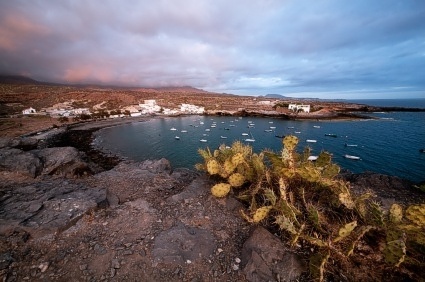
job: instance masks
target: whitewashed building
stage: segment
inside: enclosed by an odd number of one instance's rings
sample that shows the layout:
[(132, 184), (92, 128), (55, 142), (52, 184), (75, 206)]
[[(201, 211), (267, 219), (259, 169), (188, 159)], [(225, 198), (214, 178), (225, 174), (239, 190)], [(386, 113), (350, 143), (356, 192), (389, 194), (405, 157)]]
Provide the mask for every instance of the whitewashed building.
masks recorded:
[(161, 107), (160, 106), (156, 104), (156, 100), (146, 100), (145, 99), (144, 104), (139, 104), (139, 106), (141, 110), (142, 114), (148, 114), (157, 113), (161, 111)]
[(22, 112), (22, 114), (26, 115), (31, 114), (37, 113), (36, 112), (36, 110), (34, 108), (30, 107), (31, 108), (24, 109)]
[(289, 104), (288, 107), (289, 110), (296, 111), (304, 111), (302, 112), (309, 113), (310, 111), (310, 105), (296, 104)]
[(205, 108), (203, 107), (190, 104), (181, 104), (180, 110), (182, 113), (199, 114), (203, 114), (205, 112)]

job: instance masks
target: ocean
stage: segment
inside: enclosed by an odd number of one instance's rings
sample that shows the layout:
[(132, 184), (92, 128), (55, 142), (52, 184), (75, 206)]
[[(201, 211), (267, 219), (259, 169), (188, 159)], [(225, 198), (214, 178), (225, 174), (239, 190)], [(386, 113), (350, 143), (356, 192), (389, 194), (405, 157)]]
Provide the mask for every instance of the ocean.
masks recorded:
[[(140, 161), (151, 159), (167, 158), (174, 168), (181, 167), (193, 168), (201, 159), (197, 152), (198, 148), (206, 148), (215, 149), (221, 144), (230, 145), (235, 140), (255, 139), (255, 142), (248, 142), (257, 153), (265, 148), (278, 152), (282, 149), (282, 140), (274, 135), (296, 135), (300, 141), (297, 148), (300, 152), (308, 145), (312, 150), (312, 155), (318, 155), (322, 151), (327, 151), (333, 154), (333, 161), (345, 169), (355, 173), (360, 173), (369, 171), (401, 177), (416, 182), (425, 181), (425, 153), (421, 153), (419, 149), (425, 149), (425, 112), (395, 112), (383, 113), (379, 112), (369, 114), (379, 119), (369, 120), (339, 121), (291, 121), (274, 118), (248, 117), (243, 118), (211, 116), (192, 116), (157, 118), (144, 122), (133, 123), (104, 129), (96, 132), (93, 143), (95, 147), (110, 153), (129, 159)], [(413, 99), (411, 103), (382, 100), (357, 100), (351, 102), (382, 106), (425, 107), (425, 99)], [(359, 160), (347, 159), (345, 155), (357, 156)], [(199, 140), (206, 140), (205, 144)]]

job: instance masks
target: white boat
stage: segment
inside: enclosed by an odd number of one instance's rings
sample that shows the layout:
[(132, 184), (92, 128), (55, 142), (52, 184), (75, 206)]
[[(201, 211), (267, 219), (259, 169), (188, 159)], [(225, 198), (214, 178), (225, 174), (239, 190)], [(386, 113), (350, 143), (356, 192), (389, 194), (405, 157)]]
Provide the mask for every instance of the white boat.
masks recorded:
[(276, 129), (276, 127), (274, 126), (270, 126), (270, 129)]
[(320, 126), (316, 125), (312, 126), (315, 128), (320, 128)]
[(200, 124), (203, 125), (205, 123), (201, 121)]
[(214, 124), (209, 127), (214, 128), (217, 126)]
[(205, 129), (206, 132), (207, 130), (207, 132), (211, 130), (209, 129)]
[(236, 126), (232, 124), (231, 126), (230, 124), (230, 127), (234, 127)]
[(178, 130), (177, 129), (173, 127), (169, 130), (174, 131)]
[(178, 140), (181, 138), (179, 136), (175, 136), (175, 139)]
[(189, 131), (185, 130), (181, 130), (182, 133), (187, 133)]
[(274, 130), (269, 129), (267, 129), (263, 131), (267, 132), (272, 132)]
[(360, 157), (351, 155), (347, 155), (347, 153), (344, 157), (348, 159), (356, 160), (360, 160)]
[(273, 124), (273, 121), (269, 121), (270, 124)]
[(308, 139), (305, 141), (311, 143), (316, 143), (317, 141), (318, 140)]
[(249, 134), (247, 133), (242, 133), (242, 136), (249, 136)]
[(318, 159), (318, 156), (309, 156), (308, 159), (310, 161), (314, 161)]
[(208, 134), (204, 134), (206, 133), (202, 134), (204, 136), (208, 136)]
[(199, 141), (204, 143), (208, 141), (205, 139), (199, 139), (201, 140)]
[(295, 134), (300, 134), (302, 132), (298, 131), (295, 131)]
[(248, 138), (243, 141), (247, 142), (255, 142), (255, 139), (253, 137), (251, 132), (250, 131), (251, 138)]
[(294, 127), (293, 126), (289, 126), (288, 129), (294, 129)]
[(220, 136), (221, 139), (227, 139), (227, 137), (225, 136)]

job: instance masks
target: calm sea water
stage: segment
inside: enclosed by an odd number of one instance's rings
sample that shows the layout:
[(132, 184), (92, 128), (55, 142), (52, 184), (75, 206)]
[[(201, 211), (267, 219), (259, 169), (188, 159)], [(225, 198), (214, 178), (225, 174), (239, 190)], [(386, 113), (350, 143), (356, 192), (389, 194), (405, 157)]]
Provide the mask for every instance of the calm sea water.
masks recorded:
[[(396, 112), (392, 113), (374, 113), (370, 115), (380, 118), (376, 120), (346, 121), (291, 121), (268, 118), (248, 118), (193, 116), (170, 118), (158, 118), (145, 122), (135, 123), (104, 129), (96, 133), (94, 145), (108, 152), (120, 155), (126, 158), (140, 161), (148, 159), (156, 159), (164, 157), (170, 160), (173, 167), (186, 167), (191, 168), (202, 159), (197, 153), (197, 149), (208, 147), (215, 150), (220, 144), (230, 145), (235, 140), (242, 140), (253, 137), (256, 141), (251, 144), (256, 152), (260, 152), (264, 147), (278, 152), (282, 147), (282, 139), (274, 136), (292, 134), (298, 136), (300, 141), (297, 150), (301, 151), (305, 146), (309, 146), (313, 149), (312, 154), (317, 156), (322, 150), (332, 152), (334, 161), (342, 167), (356, 173), (370, 171), (402, 177), (416, 182), (425, 180), (425, 153), (420, 153), (419, 149), (425, 148), (425, 112), (417, 113)], [(361, 157), (360, 161), (345, 158), (346, 154)], [(325, 134), (336, 134), (337, 138), (325, 136)], [(271, 127), (275, 127), (272, 132), (265, 132)], [(316, 140), (316, 143), (307, 142), (307, 140)], [(255, 124), (251, 129), (247, 126), (251, 124)], [(205, 138), (206, 144), (199, 141)], [(180, 136), (179, 140), (175, 140), (175, 136)], [(245, 132), (250, 136), (242, 136)], [(414, 106), (419, 107), (418, 101)], [(172, 132), (171, 128), (178, 129)]]

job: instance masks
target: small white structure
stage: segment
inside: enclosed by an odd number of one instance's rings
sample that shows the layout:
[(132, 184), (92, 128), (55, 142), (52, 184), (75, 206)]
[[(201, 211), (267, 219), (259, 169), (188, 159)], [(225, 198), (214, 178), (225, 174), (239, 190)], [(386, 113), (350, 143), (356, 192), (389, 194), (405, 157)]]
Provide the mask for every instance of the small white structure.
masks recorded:
[(260, 105), (271, 105), (272, 103), (272, 102), (268, 100), (265, 100), (261, 101), (256, 102)]
[(31, 108), (24, 109), (22, 112), (22, 114), (27, 115), (36, 113), (36, 110), (34, 108), (30, 107)]
[(202, 107), (190, 104), (181, 104), (180, 111), (184, 113), (197, 114), (203, 114), (205, 110), (204, 107)]
[(289, 110), (295, 111), (299, 112), (297, 111), (302, 111), (306, 113), (309, 113), (310, 111), (310, 105), (296, 104), (289, 104), (288, 107)]

